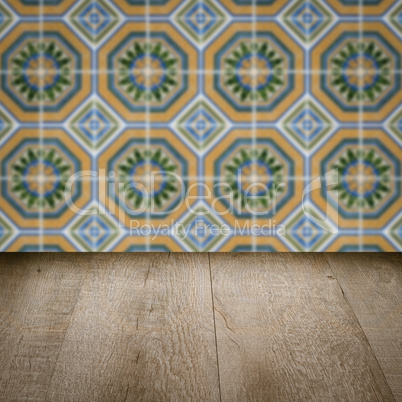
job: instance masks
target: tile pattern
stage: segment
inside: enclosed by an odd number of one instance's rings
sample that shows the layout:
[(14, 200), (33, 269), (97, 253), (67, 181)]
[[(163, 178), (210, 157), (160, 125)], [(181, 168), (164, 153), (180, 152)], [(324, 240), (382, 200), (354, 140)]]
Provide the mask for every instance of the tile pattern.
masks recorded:
[(402, 251), (402, 4), (395, 0), (4, 0), (0, 1), (0, 251)]

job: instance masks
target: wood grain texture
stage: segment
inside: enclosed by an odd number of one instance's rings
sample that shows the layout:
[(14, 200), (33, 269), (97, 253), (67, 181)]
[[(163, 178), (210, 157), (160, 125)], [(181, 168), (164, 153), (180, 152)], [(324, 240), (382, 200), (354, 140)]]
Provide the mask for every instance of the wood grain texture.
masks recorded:
[(72, 259), (62, 254), (30, 254), (29, 256), (20, 254), (0, 254), (0, 400), (4, 401), (39, 400), (43, 401), (50, 383), (55, 366), (82, 284), (82, 271), (78, 259)]
[(46, 399), (50, 401), (60, 400), (77, 401), (164, 401), (182, 400), (209, 401), (219, 400), (219, 387), (208, 254), (153, 254), (98, 254), (92, 257), (90, 267), (87, 271), (81, 294), (64, 341)]
[(401, 367), (401, 257), (396, 255), (372, 254), (210, 254), (45, 254), (0, 254), (0, 400), (9, 401), (31, 400), (36, 401), (128, 401), (219, 400), (313, 400), (394, 401), (386, 380), (390, 383), (396, 398), (400, 401)]
[(386, 381), (366, 338), (330, 269), (323, 255), (308, 254), (249, 254), (210, 254), (211, 265), (222, 401), (282, 401), (307, 400), (390, 401), (394, 400)]
[(402, 401), (402, 261), (401, 254), (386, 254), (364, 253), (347, 255), (339, 254), (329, 254), (325, 256), (342, 288), (348, 301), (369, 341), (370, 345), (376, 356), (394, 396), (397, 401)]

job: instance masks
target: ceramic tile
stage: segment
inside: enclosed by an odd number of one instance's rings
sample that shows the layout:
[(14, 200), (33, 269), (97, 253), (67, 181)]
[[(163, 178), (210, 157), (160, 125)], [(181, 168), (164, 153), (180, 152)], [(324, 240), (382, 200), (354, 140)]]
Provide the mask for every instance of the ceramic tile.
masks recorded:
[(111, 32), (115, 32), (116, 27), (121, 23), (122, 19), (118, 6), (113, 2), (105, 0), (79, 0), (74, 3), (74, 7), (68, 13), (67, 17), (71, 25), (77, 33), (83, 36), (91, 44), (96, 46), (100, 44)]
[(0, 250), (23, 251), (402, 251), (402, 170), (402, 7), (397, 0), (46, 0), (3, 0), (0, 6)]
[(357, 229), (361, 227), (379, 229), (387, 224), (390, 217), (394, 216), (401, 208), (400, 201), (402, 196), (400, 187), (402, 147), (383, 130), (365, 129), (361, 134), (359, 130), (341, 129), (335, 133), (325, 145), (319, 148), (312, 158), (312, 174), (318, 176), (324, 174), (332, 169), (339, 177), (336, 187), (339, 197), (338, 202), (326, 193), (324, 188), (313, 193), (313, 200), (322, 209), (327, 208), (328, 204), (333, 206), (333, 213), (338, 210), (339, 224), (341, 228)]
[(329, 244), (325, 251), (330, 252), (392, 252), (399, 251), (399, 247), (395, 247), (388, 238), (382, 235), (364, 235), (360, 237), (355, 235), (341, 234), (336, 237), (334, 241)]
[[(15, 238), (18, 234), (18, 232), (16, 228), (10, 220), (7, 215), (8, 215), (2, 208), (0, 212), (0, 251), (5, 251), (8, 247), (14, 237)], [(39, 236), (36, 237), (39, 239)], [(1, 182), (0, 180), (0, 184), (1, 186)]]
[(341, 18), (359, 16), (374, 17), (381, 18), (396, 2), (393, 0), (376, 0), (372, 1), (358, 0), (325, 0), (322, 2), (331, 8), (333, 12)]
[(17, 237), (6, 246), (2, 251), (9, 252), (74, 252), (79, 251), (71, 242), (68, 238), (62, 235), (46, 235), (42, 237), (35, 233), (27, 234), (22, 234)]

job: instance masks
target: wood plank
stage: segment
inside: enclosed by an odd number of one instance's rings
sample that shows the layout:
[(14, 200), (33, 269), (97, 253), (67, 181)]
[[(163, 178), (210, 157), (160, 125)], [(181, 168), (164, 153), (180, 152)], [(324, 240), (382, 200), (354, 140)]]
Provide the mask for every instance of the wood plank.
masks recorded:
[(330, 269), (324, 256), (311, 254), (211, 254), (212, 277), (222, 401), (266, 400), (336, 400), (365, 401), (377, 400), (390, 401), (394, 399), (366, 338)]
[(340, 254), (330, 254), (326, 257), (350, 304), (374, 352), (396, 400), (402, 402), (402, 258), (401, 254), (384, 254), (368, 253), (356, 254), (352, 253), (348, 255)]
[(213, 401), (219, 399), (219, 388), (208, 254), (181, 254), (153, 253), (149, 254), (99, 254), (92, 257), (90, 273), (86, 279), (61, 351), (47, 397), (48, 401), (61, 400), (86, 401), (129, 401), (204, 400)]
[(83, 275), (79, 260), (73, 261), (64, 254), (33, 254), (0, 254), (0, 400), (44, 400), (62, 344), (68, 326), (82, 285)]

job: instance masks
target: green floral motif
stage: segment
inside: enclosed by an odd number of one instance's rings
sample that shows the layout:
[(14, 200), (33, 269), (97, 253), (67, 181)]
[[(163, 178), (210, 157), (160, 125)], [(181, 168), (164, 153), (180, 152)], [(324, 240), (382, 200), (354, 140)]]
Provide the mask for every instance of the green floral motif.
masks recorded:
[(279, 163), (274, 155), (272, 155), (268, 149), (257, 150), (247, 149), (243, 149), (225, 166), (226, 174), (226, 182), (230, 187), (232, 195), (235, 200), (240, 200), (242, 208), (246, 205), (257, 208), (260, 207), (268, 207), (275, 197), (275, 195), (283, 190), (279, 185), (283, 180), (282, 173), (284, 166)]
[(160, 208), (176, 194), (178, 193), (177, 180), (172, 174), (177, 170), (177, 166), (172, 163), (169, 157), (164, 154), (161, 149), (152, 150), (148, 149), (136, 149), (126, 158), (123, 164), (119, 165), (120, 177), (121, 181), (128, 190), (126, 193), (127, 198), (136, 209), (142, 206), (149, 206), (153, 204)]
[(64, 202), (64, 192), (68, 178), (71, 172), (71, 168), (57, 152), (55, 149), (28, 149), (26, 153), (20, 157), (18, 161), (12, 166), (13, 170), (13, 185), (12, 190), (17, 196), (22, 201), (30, 208), (43, 207), (49, 207), (53, 208), (61, 202)]
[(383, 94), (385, 89), (391, 84), (390, 77), (390, 58), (373, 42), (349, 42), (331, 61), (332, 86), (349, 102), (358, 101), (374, 101)]
[(13, 78), (12, 85), (18, 90), (20, 94), (24, 95), (29, 102), (38, 101), (55, 101), (71, 84), (71, 59), (53, 42), (48, 43), (42, 42), (28, 42), (27, 44), (12, 61), (13, 69)]
[(366, 150), (352, 149), (348, 149), (344, 155), (340, 157), (338, 161), (333, 167), (338, 169), (339, 179), (338, 183), (335, 187), (339, 192), (340, 200), (349, 208), (355, 207), (366, 208), (374, 208), (390, 190), (389, 184), (390, 180), (389, 173), (390, 165), (385, 162), (382, 156), (378, 155), (374, 149)]
[(168, 95), (177, 84), (177, 67), (178, 59), (173, 56), (160, 42), (152, 44), (146, 43), (134, 42), (132, 46), (128, 49), (123, 57), (119, 61), (119, 85), (132, 97), (134, 101), (140, 103), (147, 102), (160, 102)]
[(278, 53), (267, 41), (260, 43), (246, 43), (242, 42), (225, 60), (225, 73), (226, 79), (225, 84), (241, 102), (254, 101), (267, 102), (284, 84), (283, 76), (284, 74), (284, 60)]

